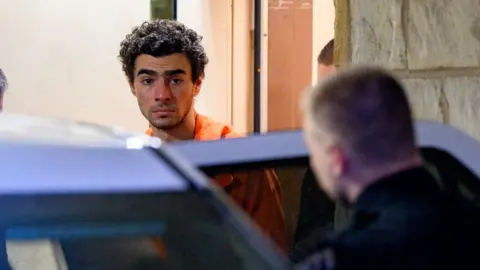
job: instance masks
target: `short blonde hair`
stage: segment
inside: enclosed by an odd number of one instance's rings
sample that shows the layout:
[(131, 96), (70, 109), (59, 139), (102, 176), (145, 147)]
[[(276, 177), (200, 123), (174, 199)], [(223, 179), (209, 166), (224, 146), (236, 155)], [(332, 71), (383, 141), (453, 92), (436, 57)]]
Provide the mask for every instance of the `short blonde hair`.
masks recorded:
[(334, 137), (350, 153), (366, 162), (381, 164), (409, 156), (415, 153), (415, 141), (412, 114), (405, 91), (397, 79), (384, 69), (371, 67), (354, 67), (333, 74), (306, 91), (303, 100), (304, 113), (309, 120), (313, 121), (314, 129), (322, 128)]

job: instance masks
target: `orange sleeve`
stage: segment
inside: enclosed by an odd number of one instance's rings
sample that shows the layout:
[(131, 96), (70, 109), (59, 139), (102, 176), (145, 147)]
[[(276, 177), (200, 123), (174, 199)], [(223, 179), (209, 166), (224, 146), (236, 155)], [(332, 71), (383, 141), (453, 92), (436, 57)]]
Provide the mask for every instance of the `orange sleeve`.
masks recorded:
[[(234, 173), (234, 179), (232, 185), (225, 188), (227, 192), (250, 216), (267, 236), (273, 240), (282, 251), (287, 251), (287, 236), (284, 212), (283, 209), (283, 196), (281, 187), (278, 178), (273, 170), (269, 169), (265, 170), (256, 170), (245, 173)], [(238, 181), (244, 182), (235, 184)]]

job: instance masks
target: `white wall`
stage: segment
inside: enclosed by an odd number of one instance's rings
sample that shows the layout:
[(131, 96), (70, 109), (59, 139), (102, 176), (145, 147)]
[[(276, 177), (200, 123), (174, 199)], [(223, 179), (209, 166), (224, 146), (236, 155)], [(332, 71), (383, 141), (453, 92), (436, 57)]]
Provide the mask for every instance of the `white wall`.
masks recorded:
[(228, 124), (232, 124), (232, 21), (232, 0), (177, 0), (177, 19), (196, 31), (203, 36), (203, 44), (210, 61), (206, 69), (206, 77), (199, 96), (196, 102), (196, 108), (198, 112)]
[[(88, 121), (110, 125), (119, 125), (142, 132), (147, 124), (139, 112), (135, 99), (131, 94), (117, 57), (120, 43), (131, 28), (150, 18), (150, 0), (0, 0), (0, 66), (8, 76), (10, 87), (5, 100), (5, 112), (45, 116), (51, 116)], [(204, 36), (204, 45), (210, 58), (206, 79), (196, 105), (198, 111), (226, 123), (232, 123), (232, 8), (232, 0), (178, 0), (178, 19), (197, 31)], [(16, 269), (56, 269), (51, 253), (53, 248), (44, 242), (35, 244), (21, 245), (9, 243), (9, 254)]]
[(335, 15), (334, 0), (313, 0), (313, 47), (312, 78), (312, 83), (315, 83), (317, 80), (317, 57), (322, 48), (326, 45), (327, 42), (334, 38), (334, 25)]
[(119, 125), (140, 131), (144, 130), (146, 124), (138, 109), (136, 101), (130, 92), (117, 58), (120, 42), (133, 26), (149, 19), (149, 0), (103, 0), (99, 1), (89, 0), (0, 0), (0, 67), (5, 71), (10, 83), (10, 89), (6, 96), (5, 111), (35, 115), (52, 116), (83, 120), (112, 125)]
[(253, 56), (254, 52), (253, 43), (253, 0), (248, 0), (238, 1), (233, 1), (233, 13), (232, 64), (232, 124), (236, 131), (241, 133), (248, 134), (252, 132), (253, 128)]
[[(261, 29), (262, 33), (261, 48), (261, 63), (260, 61), (261, 68), (260, 79), (261, 83), (260, 87), (261, 91), (261, 102), (260, 106), (261, 110), (260, 115), (260, 130), (264, 133), (268, 131), (268, 67), (268, 40), (269, 32), (268, 34), (269, 22), (269, 1), (265, 0), (262, 0), (261, 5)], [(251, 11), (254, 12), (254, 6)], [(254, 16), (252, 24), (254, 25)], [(254, 29), (255, 27), (251, 27)]]
[[(140, 114), (135, 99), (130, 93), (119, 62), (117, 58), (120, 42), (133, 26), (149, 19), (150, 13), (149, 0), (104, 0), (100, 1), (88, 0), (0, 0), (0, 66), (5, 72), (10, 82), (10, 90), (5, 99), (5, 111), (32, 115), (53, 116), (88, 121), (110, 125), (120, 125), (138, 131), (144, 130), (146, 123)], [(204, 36), (204, 45), (210, 59), (206, 74), (206, 79), (196, 105), (198, 111), (226, 123), (232, 123), (232, 56), (232, 0), (178, 0), (178, 19)]]
[[(10, 82), (10, 90), (6, 97), (5, 111), (9, 112), (60, 117), (83, 120), (112, 125), (121, 125), (141, 132), (146, 124), (139, 112), (134, 98), (130, 93), (117, 57), (120, 42), (133, 26), (149, 19), (149, 0), (104, 0), (100, 1), (88, 0), (0, 0), (0, 66), (6, 73)], [(240, 87), (231, 87), (234, 76), (232, 66), (232, 36), (233, 20), (246, 20), (245, 16), (234, 18), (232, 11), (233, 0), (178, 0), (178, 19), (204, 36), (204, 45), (211, 60), (207, 67), (205, 83), (196, 104), (197, 111), (229, 124), (234, 118), (241, 131), (247, 129), (247, 122), (243, 118), (249, 117), (250, 101), (251, 82), (246, 82)], [(314, 56), (333, 35), (334, 8), (332, 0), (313, 0), (314, 8)], [(237, 60), (234, 66), (242, 65), (249, 70), (251, 61), (241, 65)], [(316, 59), (312, 59), (313, 73), (316, 78)], [(245, 52), (242, 56), (249, 57)]]

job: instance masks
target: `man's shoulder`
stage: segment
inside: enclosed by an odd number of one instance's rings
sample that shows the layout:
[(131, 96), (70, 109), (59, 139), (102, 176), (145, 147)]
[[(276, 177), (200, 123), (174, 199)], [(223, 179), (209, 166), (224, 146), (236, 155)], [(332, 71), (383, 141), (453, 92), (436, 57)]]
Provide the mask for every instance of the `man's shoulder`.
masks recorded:
[(224, 138), (232, 138), (243, 137), (240, 133), (235, 132), (231, 126), (227, 124), (216, 121), (209, 117), (197, 114), (196, 119), (196, 126), (195, 139), (200, 140), (214, 140)]
[(406, 251), (414, 251), (419, 245), (428, 246), (436, 245), (431, 240), (443, 238), (446, 242), (445, 235), (451, 234), (451, 230), (455, 228), (457, 235), (455, 237), (464, 238), (462, 228), (467, 231), (471, 226), (466, 226), (460, 216), (447, 211), (442, 211), (428, 205), (418, 204), (416, 213), (411, 205), (404, 205), (401, 204), (385, 208), (383, 212), (370, 214), (370, 213), (361, 214), (362, 217), (357, 213), (351, 225), (331, 239), (333, 246), (347, 248), (348, 253), (358, 253), (367, 256), (370, 254), (383, 254), (395, 253), (401, 250)]

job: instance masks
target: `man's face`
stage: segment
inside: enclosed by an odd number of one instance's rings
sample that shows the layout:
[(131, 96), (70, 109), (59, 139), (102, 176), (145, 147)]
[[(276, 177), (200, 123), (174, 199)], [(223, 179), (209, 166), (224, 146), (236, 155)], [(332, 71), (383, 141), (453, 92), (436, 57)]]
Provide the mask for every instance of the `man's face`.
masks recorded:
[(319, 64), (318, 67), (318, 71), (317, 78), (319, 81), (321, 80), (328, 75), (334, 72), (335, 72), (335, 66), (333, 65), (329, 65)]
[(331, 138), (331, 136), (326, 133), (315, 128), (314, 125), (319, 125), (311, 120), (305, 119), (304, 124), (304, 134), (306, 143), (310, 153), (310, 164), (320, 186), (332, 199), (337, 199), (342, 198), (343, 192), (340, 181), (343, 170), (343, 161), (340, 149), (336, 146)]
[(200, 77), (196, 82), (192, 82), (191, 64), (185, 54), (177, 53), (171, 55), (159, 57), (154, 57), (150, 55), (142, 55), (138, 56), (135, 63), (134, 78), (133, 84), (130, 85), (132, 92), (136, 97), (142, 113), (151, 125), (161, 130), (166, 130), (174, 128), (182, 124), (185, 118), (193, 108), (194, 97), (199, 93), (202, 81)]

